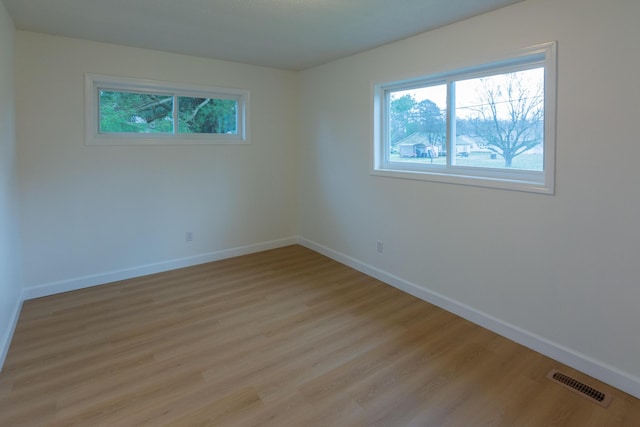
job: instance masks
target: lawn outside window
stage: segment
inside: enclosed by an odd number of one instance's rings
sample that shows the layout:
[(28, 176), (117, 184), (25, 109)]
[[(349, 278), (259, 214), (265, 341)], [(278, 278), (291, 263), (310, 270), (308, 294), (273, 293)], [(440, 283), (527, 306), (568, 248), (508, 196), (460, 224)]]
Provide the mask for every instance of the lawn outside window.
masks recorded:
[(89, 74), (85, 75), (86, 118), (86, 144), (91, 145), (179, 144), (196, 144), (249, 143), (248, 114), (249, 92), (242, 90), (176, 84), (149, 80), (114, 77)]
[(465, 69), (407, 80), (374, 85), (374, 165), (372, 174), (383, 176), (554, 194), (556, 83), (556, 43), (552, 42), (525, 49), (502, 60)]

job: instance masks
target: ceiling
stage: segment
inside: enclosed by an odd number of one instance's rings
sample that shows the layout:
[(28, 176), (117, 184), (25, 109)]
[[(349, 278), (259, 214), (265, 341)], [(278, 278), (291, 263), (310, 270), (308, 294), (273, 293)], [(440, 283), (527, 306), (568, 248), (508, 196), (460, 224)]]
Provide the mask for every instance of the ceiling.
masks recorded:
[(300, 70), (318, 65), (416, 34), (518, 2), (523, 0), (179, 0), (2, 0), (18, 29), (226, 60), (278, 68)]

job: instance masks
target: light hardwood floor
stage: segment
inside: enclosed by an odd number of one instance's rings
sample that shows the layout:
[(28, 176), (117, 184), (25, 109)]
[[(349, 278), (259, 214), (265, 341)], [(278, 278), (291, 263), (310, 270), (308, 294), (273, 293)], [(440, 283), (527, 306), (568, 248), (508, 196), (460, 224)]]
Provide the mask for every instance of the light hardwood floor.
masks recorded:
[[(608, 427), (640, 425), (640, 402), (634, 398), (464, 320), (300, 246), (289, 247), (25, 302), (0, 381), (0, 426), (165, 426), (221, 425), (226, 426), (588, 426)], [(545, 379), (546, 372), (555, 367), (615, 396), (607, 410)]]

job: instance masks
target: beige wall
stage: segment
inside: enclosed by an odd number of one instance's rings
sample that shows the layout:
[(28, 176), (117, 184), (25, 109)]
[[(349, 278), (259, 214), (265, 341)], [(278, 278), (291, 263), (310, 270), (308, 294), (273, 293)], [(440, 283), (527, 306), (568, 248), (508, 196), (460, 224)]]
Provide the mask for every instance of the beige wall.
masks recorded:
[[(297, 75), (291, 72), (19, 31), (17, 35), (17, 126), (26, 290), (29, 296), (109, 281), (113, 279), (214, 259), (216, 254), (253, 245), (267, 245), (297, 236), (296, 195), (297, 125), (293, 118), (297, 110)], [(84, 141), (84, 73), (92, 73), (249, 90), (250, 94), (252, 144), (248, 145), (122, 146), (85, 146)], [(193, 232), (193, 242), (186, 243), (186, 231)]]
[[(640, 282), (638, 276), (640, 197), (638, 106), (640, 99), (639, 70), (640, 2), (633, 0), (528, 0), (528, 1), (301, 73), (302, 131), (299, 202), (300, 235), (312, 245), (419, 293), (445, 303), (470, 317), (508, 332), (520, 340), (640, 395)], [(556, 196), (550, 196), (371, 176), (372, 118), (372, 84), (452, 70), (494, 60), (519, 49), (552, 40), (558, 40), (558, 90)], [(384, 255), (376, 253), (376, 240), (384, 241)]]
[(15, 31), (13, 23), (5, 9), (4, 4), (0, 1), (0, 365), (1, 367), (9, 344), (20, 301), (20, 275), (21, 267), (19, 257), (20, 250), (17, 187), (15, 121), (14, 47), (14, 41)]

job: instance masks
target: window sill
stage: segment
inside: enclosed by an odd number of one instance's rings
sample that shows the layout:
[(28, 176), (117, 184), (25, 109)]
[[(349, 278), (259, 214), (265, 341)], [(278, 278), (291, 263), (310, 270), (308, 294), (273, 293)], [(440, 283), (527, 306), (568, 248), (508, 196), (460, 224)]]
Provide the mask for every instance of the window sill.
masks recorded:
[(112, 135), (87, 136), (85, 140), (85, 145), (90, 146), (124, 146), (147, 145), (182, 146), (191, 145), (247, 145), (251, 144), (250, 140), (238, 138), (227, 138), (218, 136), (206, 135), (182, 135), (178, 136), (170, 135), (156, 135), (152, 137), (146, 137), (138, 135), (120, 135), (116, 136)]
[(433, 171), (410, 171), (395, 169), (373, 169), (370, 174), (374, 176), (399, 179), (424, 181), (442, 183), (507, 190), (553, 195), (554, 191), (553, 183), (545, 183), (536, 181), (508, 178), (492, 177), (488, 176), (482, 177), (475, 175), (466, 175), (462, 173), (454, 173), (450, 172), (442, 173)]

